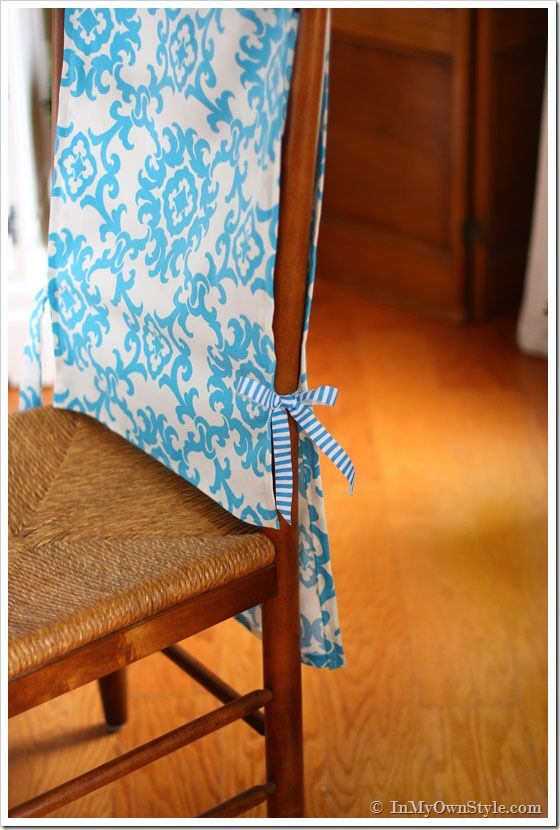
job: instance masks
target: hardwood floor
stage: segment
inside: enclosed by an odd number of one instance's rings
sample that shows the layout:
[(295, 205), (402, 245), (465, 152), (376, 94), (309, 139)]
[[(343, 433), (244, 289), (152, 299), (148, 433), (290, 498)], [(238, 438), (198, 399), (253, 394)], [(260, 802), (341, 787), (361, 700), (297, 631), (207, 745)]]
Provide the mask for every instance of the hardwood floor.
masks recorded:
[[(340, 475), (326, 460), (323, 467), (334, 567), (348, 667), (334, 672), (303, 669), (307, 816), (312, 817), (371, 817), (370, 801), (384, 802), (383, 816), (390, 816), (391, 800), (460, 803), (538, 804), (546, 815), (547, 749), (547, 363), (520, 355), (514, 343), (514, 319), (455, 329), (322, 283), (316, 296), (309, 347), (309, 374), (312, 384), (331, 383), (341, 388), (335, 409), (321, 408), (319, 416), (352, 455), (357, 467), (356, 493), (351, 499)], [(159, 654), (130, 667), (130, 721), (119, 734), (105, 734), (96, 688), (92, 684), (12, 719), (10, 726), (10, 802), (14, 804), (213, 707), (213, 699)], [(264, 778), (261, 739), (242, 723), (238, 723), (55, 813), (61, 817), (180, 817), (194, 814)], [(188, 641), (190, 650), (243, 692), (260, 682), (260, 643), (233, 620)], [(263, 806), (247, 815), (265, 816)]]

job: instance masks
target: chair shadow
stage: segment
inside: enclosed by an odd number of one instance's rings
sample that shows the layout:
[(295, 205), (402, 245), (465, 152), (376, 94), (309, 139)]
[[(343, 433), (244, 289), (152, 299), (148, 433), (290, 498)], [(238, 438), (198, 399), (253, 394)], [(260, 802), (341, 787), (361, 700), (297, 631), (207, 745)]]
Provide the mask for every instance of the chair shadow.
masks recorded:
[(10, 765), (22, 758), (28, 760), (30, 756), (53, 752), (59, 749), (68, 749), (74, 746), (93, 740), (98, 740), (105, 736), (116, 735), (114, 731), (108, 730), (104, 722), (81, 727), (65, 732), (31, 741), (23, 741), (20, 745), (10, 749)]

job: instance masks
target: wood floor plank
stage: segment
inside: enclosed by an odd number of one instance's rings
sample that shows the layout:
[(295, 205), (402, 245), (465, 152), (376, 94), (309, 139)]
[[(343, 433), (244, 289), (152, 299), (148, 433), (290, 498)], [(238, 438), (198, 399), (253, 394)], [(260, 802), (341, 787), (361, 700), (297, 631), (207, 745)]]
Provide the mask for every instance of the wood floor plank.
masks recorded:
[(513, 815), (508, 808), (514, 804), (538, 804), (546, 816), (546, 795), (538, 774), (535, 769), (530, 736), (527, 730), (524, 712), (519, 705), (489, 705), (428, 707), (424, 719), (426, 734), (432, 746), (436, 781), (440, 798), (446, 803), (462, 803), (471, 800), (488, 804), (494, 801), (504, 804), (508, 809), (506, 815)]
[[(115, 817), (172, 817), (176, 815), (197, 815), (220, 801), (221, 742), (222, 736), (213, 733), (202, 740), (173, 753), (125, 778), (117, 785), (111, 785), (115, 792)], [(217, 706), (208, 694), (197, 688), (193, 681), (189, 681), (179, 695), (176, 688), (164, 698), (160, 695), (142, 695), (138, 698), (131, 696), (130, 704), (135, 711), (135, 718), (119, 735), (120, 750), (124, 752), (166, 731), (174, 728), (204, 714)], [(231, 727), (227, 727), (223, 732), (232, 738)]]
[[(95, 684), (90, 684), (13, 718), (9, 721), (9, 807), (13, 806), (76, 775), (113, 758), (120, 753), (116, 734), (107, 734), (103, 721), (102, 711)], [(113, 815), (113, 791), (106, 787), (81, 800), (58, 811), (56, 816)]]
[[(219, 801), (223, 801), (253, 786), (266, 782), (266, 773), (264, 755), (264, 740), (244, 723), (238, 722), (219, 735), (221, 785)], [(233, 620), (229, 620), (218, 627), (223, 635), (219, 663), (216, 670), (227, 682), (243, 693), (262, 686), (262, 646), (260, 640), (252, 635)], [(246, 815), (251, 818), (266, 817), (266, 804), (261, 804), (249, 811)]]

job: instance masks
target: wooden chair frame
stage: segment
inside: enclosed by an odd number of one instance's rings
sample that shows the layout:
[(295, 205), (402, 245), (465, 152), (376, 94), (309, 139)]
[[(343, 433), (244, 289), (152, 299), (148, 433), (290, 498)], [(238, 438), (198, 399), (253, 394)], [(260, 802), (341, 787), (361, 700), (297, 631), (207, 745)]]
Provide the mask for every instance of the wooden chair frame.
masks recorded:
[[(265, 737), (267, 782), (254, 786), (203, 814), (205, 818), (234, 816), (267, 800), (269, 817), (302, 817), (304, 813), (300, 646), (297, 492), (293, 501), (291, 527), (281, 519), (281, 530), (262, 529), (276, 547), (274, 564), (170, 608), (146, 620), (94, 641), (8, 684), (10, 717), (91, 681), (98, 680), (108, 727), (117, 728), (126, 721), (126, 665), (160, 650), (224, 703), (219, 708), (10, 809), (9, 817), (40, 817), (240, 718)], [(277, 361), (274, 387), (279, 394), (288, 394), (298, 387), (306, 294), (309, 244), (320, 121), (324, 54), (328, 25), (327, 9), (301, 9), (282, 154), (279, 232), (274, 284), (275, 306), (273, 326)], [(258, 604), (262, 604), (264, 687), (241, 696), (175, 643)], [(53, 121), (55, 130), (62, 65), (64, 9), (53, 9)], [(297, 471), (297, 428), (290, 418), (293, 469)]]

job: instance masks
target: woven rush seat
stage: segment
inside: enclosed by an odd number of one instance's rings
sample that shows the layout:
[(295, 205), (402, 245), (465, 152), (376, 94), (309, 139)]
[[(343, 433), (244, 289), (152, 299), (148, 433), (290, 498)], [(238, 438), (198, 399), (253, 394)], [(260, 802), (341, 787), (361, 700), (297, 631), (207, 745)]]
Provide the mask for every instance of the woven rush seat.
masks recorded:
[(50, 407), (41, 407), (9, 416), (9, 679), (24, 675), (88, 643), (140, 621), (195, 596), (265, 567), (274, 560), (274, 546), (263, 533), (235, 518), (199, 490), (96, 421), (84, 415)]

